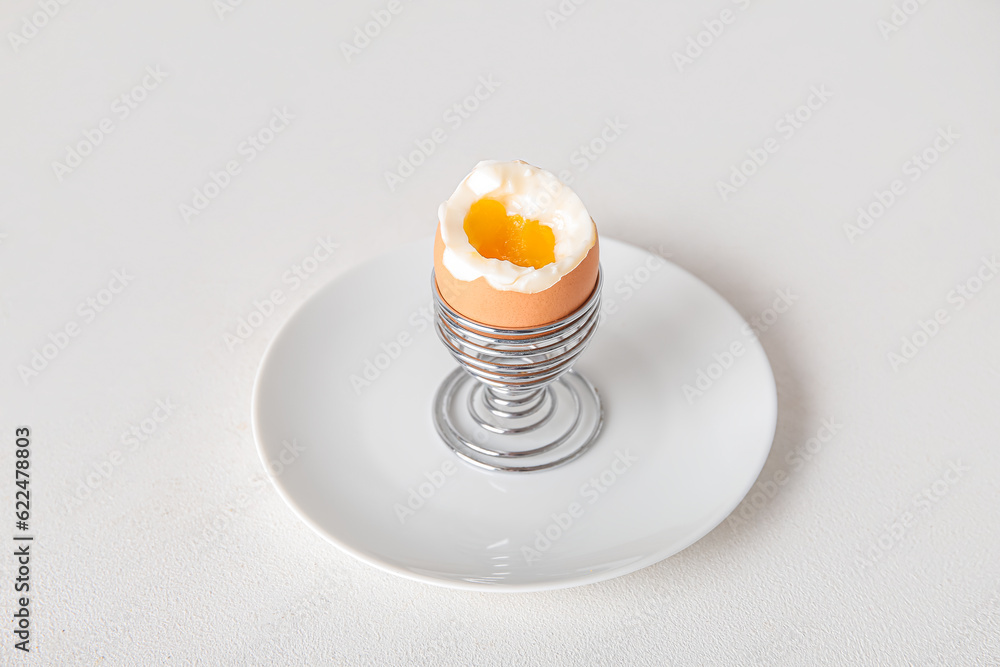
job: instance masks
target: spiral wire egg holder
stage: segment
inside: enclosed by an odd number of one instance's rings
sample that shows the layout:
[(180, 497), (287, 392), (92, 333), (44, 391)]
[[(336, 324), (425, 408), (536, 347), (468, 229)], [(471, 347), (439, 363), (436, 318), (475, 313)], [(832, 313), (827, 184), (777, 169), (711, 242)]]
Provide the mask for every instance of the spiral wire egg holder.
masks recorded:
[(603, 407), (595, 387), (571, 366), (588, 345), (599, 324), (603, 272), (599, 269), (595, 288), (585, 303), (567, 317), (539, 327), (510, 329), (487, 326), (464, 317), (447, 305), (431, 272), (437, 334), (460, 365), (444, 379), (435, 396), (433, 411), (435, 427), (443, 440), (461, 459), (479, 467), (501, 471), (531, 472), (553, 468), (576, 459), (595, 443), (603, 424)]

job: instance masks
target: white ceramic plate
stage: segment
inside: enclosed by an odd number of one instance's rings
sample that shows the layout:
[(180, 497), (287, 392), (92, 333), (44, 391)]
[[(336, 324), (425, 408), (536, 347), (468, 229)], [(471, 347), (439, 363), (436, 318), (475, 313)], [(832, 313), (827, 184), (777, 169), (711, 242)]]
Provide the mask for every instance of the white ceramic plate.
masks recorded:
[(410, 244), (347, 272), (321, 290), (293, 315), (268, 348), (258, 373), (253, 396), (253, 428), (259, 452), (280, 494), (307, 524), (342, 549), (375, 566), (412, 579), (463, 589), (533, 591), (592, 583), (638, 570), (676, 553), (706, 535), (734, 509), (753, 484), (768, 455), (776, 425), (776, 388), (767, 357), (738, 313), (712, 289), (682, 269), (637, 247), (602, 237), (601, 260), (604, 273), (604, 322), (575, 367), (597, 386), (605, 406), (605, 426), (593, 450), (561, 468), (535, 473), (495, 473), (464, 464), (438, 439), (431, 418), (432, 399), (440, 382), (456, 365), (434, 333), (430, 289), (432, 239)]

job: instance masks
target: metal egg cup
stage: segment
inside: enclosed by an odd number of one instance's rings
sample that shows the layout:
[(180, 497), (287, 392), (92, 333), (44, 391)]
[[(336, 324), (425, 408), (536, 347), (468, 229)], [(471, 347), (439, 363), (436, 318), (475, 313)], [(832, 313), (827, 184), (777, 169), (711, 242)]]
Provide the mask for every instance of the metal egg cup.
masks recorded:
[(589, 343), (600, 321), (603, 272), (599, 269), (594, 291), (578, 309), (560, 320), (539, 327), (512, 329), (491, 327), (466, 318), (450, 307), (441, 295), (433, 271), (431, 278), (437, 334), (460, 366), (450, 373), (438, 388), (433, 405), (434, 424), (441, 438), (460, 458), (473, 465), (496, 471), (530, 472), (554, 468), (576, 459), (594, 444), (603, 424), (603, 406), (594, 385), (570, 368)]

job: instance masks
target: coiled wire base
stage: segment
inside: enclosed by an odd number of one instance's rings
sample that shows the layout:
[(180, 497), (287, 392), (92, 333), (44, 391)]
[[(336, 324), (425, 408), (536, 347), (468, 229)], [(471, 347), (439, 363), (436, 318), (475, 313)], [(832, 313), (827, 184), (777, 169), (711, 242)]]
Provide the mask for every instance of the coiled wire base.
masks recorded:
[(577, 458), (595, 442), (603, 423), (603, 408), (596, 390), (590, 382), (570, 368), (592, 338), (600, 318), (602, 273), (599, 269), (597, 284), (589, 298), (580, 308), (561, 320), (537, 328), (503, 329), (480, 324), (457, 313), (443, 300), (432, 272), (436, 331), (461, 366), (447, 376), (436, 393), (433, 411), (435, 427), (446, 444), (466, 462), (492, 470), (530, 472), (556, 467)]

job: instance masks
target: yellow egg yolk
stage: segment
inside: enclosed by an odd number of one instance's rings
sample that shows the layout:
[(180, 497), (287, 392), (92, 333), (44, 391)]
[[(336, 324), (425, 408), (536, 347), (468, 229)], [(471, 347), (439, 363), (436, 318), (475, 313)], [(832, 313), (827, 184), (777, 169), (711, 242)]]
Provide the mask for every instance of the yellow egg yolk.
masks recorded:
[(540, 268), (555, 261), (554, 252), (555, 239), (552, 229), (536, 220), (526, 219), (519, 215), (508, 215), (503, 204), (497, 200), (481, 199), (473, 204), (465, 218), (463, 228), (471, 244), (483, 257), (509, 261), (516, 265), (524, 267)]

